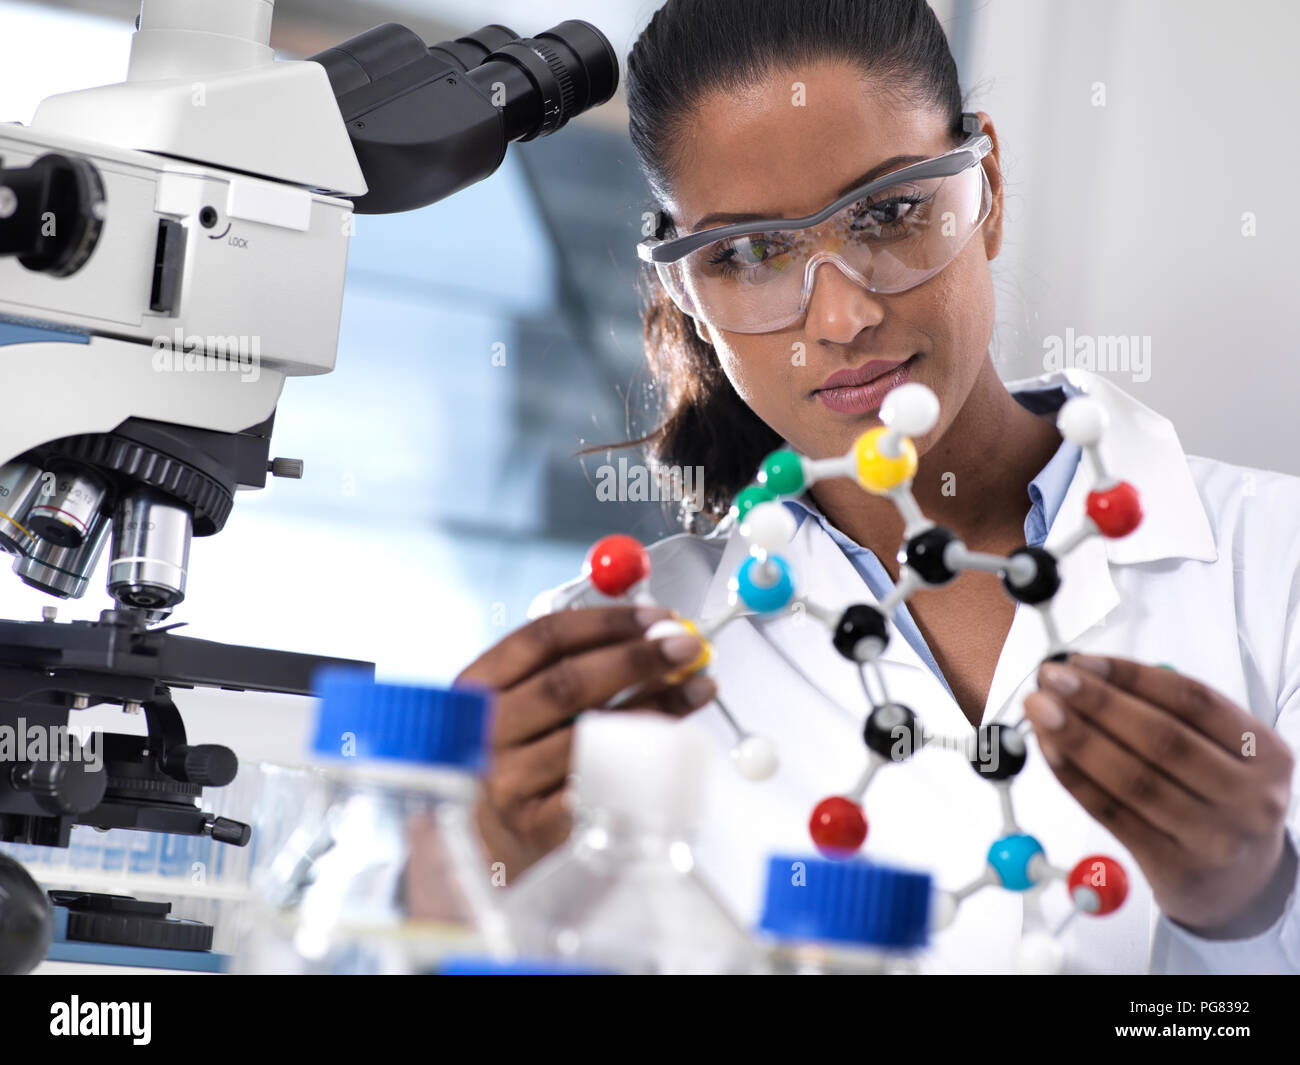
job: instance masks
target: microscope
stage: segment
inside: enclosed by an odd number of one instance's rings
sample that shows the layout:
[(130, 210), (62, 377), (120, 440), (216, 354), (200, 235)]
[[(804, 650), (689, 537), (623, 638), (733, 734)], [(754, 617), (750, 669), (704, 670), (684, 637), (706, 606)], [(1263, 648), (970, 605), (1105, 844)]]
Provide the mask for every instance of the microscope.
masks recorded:
[[(200, 836), (241, 847), (250, 840), (250, 826), (202, 811), (202, 788), (227, 786), (238, 772), (237, 756), (222, 745), (190, 745), (171, 690), (198, 687), (308, 695), (317, 668), (344, 660), (187, 638), (170, 619), (184, 599), (191, 537), (220, 533), (241, 490), (261, 489), (269, 476), (301, 477), (303, 463), (271, 454), (274, 418), (285, 377), (325, 374), (334, 369), (352, 215), (407, 211), (436, 202), (494, 173), (511, 142), (544, 137), (614, 95), (618, 61), (606, 37), (586, 22), (568, 21), (526, 40), (498, 24), (432, 46), (400, 24), (383, 24), (304, 61), (276, 61), (269, 43), (274, 0), (142, 0), (125, 81), (43, 100), (29, 125), (0, 124), (0, 335), (0, 391), (0, 548), (10, 556), (16, 578), (61, 600), (81, 597), (104, 554), (112, 606), (95, 621), (58, 621), (49, 606), (42, 620), (0, 620), (0, 841), (66, 848), (73, 824)], [(102, 735), (101, 766), (96, 766), (68, 725), (77, 711), (105, 704), (144, 716), (146, 735)], [(25, 897), (0, 882), (0, 949), (5, 939), (4, 900)]]

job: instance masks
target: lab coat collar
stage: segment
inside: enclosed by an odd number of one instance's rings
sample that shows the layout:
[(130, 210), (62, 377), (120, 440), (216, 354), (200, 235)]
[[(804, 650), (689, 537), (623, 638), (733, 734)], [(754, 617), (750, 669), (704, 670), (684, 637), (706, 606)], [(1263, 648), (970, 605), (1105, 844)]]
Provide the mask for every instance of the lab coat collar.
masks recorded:
[[(1178, 557), (1212, 562), (1217, 556), (1211, 526), (1172, 424), (1099, 375), (1079, 369), (1068, 369), (1006, 384), (1013, 393), (1065, 388), (1066, 395), (1087, 394), (1096, 398), (1108, 414), (1108, 428), (1099, 450), (1109, 474), (1132, 482), (1140, 494), (1145, 516), (1137, 531), (1118, 541), (1090, 536), (1061, 562), (1062, 588), (1052, 602), (1052, 616), (1067, 645), (1110, 613), (1120, 601), (1108, 566)], [(752, 630), (741, 637), (757, 653), (765, 641), (753, 642), (760, 630), (772, 646), (783, 646), (789, 663), (834, 701), (864, 716), (868, 708), (856, 669), (837, 655), (823, 625), (798, 613), (732, 623)], [(784, 554), (792, 567), (800, 594), (836, 613), (854, 602), (877, 603), (858, 571), (815, 520), (805, 519)], [(1010, 697), (1042, 660), (1046, 636), (1036, 612), (1022, 607), (1017, 610), (990, 689), (984, 720), (1002, 718), (1010, 705)], [(747, 555), (747, 546), (733, 526), (719, 564), (701, 602), (699, 615), (706, 620), (726, 612), (731, 578)], [(1044, 545), (1050, 550), (1075, 531), (1083, 518), (1093, 476), (1089, 465), (1081, 461)], [(928, 667), (895, 628), (882, 656), (883, 662), (929, 672)], [(934, 724), (950, 730), (969, 726), (936, 678), (934, 682), (943, 704)]]
[[(1068, 395), (1085, 394), (1093, 396), (1108, 414), (1108, 427), (1098, 449), (1110, 475), (1131, 482), (1139, 492), (1144, 512), (1142, 524), (1126, 538), (1102, 540), (1109, 562), (1120, 564), (1139, 563), (1168, 558), (1186, 558), (1210, 562), (1218, 558), (1212, 527), (1172, 422), (1133, 398), (1105, 377), (1089, 371), (1071, 368), (1005, 384), (1012, 393), (1039, 392), (1064, 387)], [(1087, 493), (1091, 488), (1091, 470), (1081, 461), (1045, 545), (1050, 547), (1072, 531), (1083, 516)]]

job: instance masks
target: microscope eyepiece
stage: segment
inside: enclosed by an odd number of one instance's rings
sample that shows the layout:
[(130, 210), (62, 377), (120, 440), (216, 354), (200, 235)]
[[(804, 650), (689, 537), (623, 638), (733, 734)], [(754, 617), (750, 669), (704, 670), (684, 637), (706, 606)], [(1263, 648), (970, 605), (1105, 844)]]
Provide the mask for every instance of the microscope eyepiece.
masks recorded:
[(572, 118), (611, 99), (619, 83), (619, 61), (609, 41), (593, 25), (570, 19), (532, 38), (519, 38), (508, 28), (492, 24), (464, 37), (426, 47), (416, 33), (398, 24), (381, 25), (311, 58), (325, 68), (369, 191), (354, 199), (355, 211), (365, 214), (392, 213), (428, 205), (489, 176), (499, 167), (510, 142), (531, 140), (559, 130)]
[(519, 40), (518, 34), (508, 28), (498, 24), (491, 24), (455, 40), (441, 42), (428, 48), (431, 54), (464, 72), (480, 65), (495, 51), (509, 43)]
[(510, 42), (499, 48), (467, 75), (489, 96), (495, 94), (501, 103), (508, 141), (527, 141), (556, 132), (573, 117), (607, 101), (617, 88), (619, 77), (618, 60), (608, 40), (590, 24), (579, 20), (569, 20), (533, 37)]

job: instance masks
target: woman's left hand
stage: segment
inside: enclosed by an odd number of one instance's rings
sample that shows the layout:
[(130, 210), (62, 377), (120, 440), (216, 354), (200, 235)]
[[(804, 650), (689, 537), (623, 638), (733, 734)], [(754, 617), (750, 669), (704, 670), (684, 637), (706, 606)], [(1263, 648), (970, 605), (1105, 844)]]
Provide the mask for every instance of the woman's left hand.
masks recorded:
[(1243, 938), (1268, 928), (1245, 924), (1258, 902), (1279, 911), (1290, 884), (1281, 884), (1293, 756), (1278, 733), (1218, 692), (1171, 670), (1125, 659), (1074, 654), (1067, 665), (1048, 662), (1039, 667), (1039, 690), (1025, 697), (1026, 716), (1034, 725), (1041, 749), (1059, 781), (1088, 812), (1116, 836), (1142, 868), (1162, 912), (1194, 932), (1212, 938)]

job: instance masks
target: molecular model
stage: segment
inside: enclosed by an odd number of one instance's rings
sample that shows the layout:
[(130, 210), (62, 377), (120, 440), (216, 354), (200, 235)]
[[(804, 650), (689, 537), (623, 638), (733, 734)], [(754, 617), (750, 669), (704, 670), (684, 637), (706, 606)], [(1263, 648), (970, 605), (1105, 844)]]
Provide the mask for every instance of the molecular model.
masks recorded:
[[(754, 484), (738, 493), (731, 511), (750, 550), (730, 582), (729, 608), (721, 617), (697, 622), (682, 618), (658, 622), (646, 632), (650, 640), (689, 631), (705, 645), (699, 658), (669, 679), (672, 683), (708, 667), (713, 658), (712, 642), (727, 623), (746, 615), (770, 616), (799, 607), (826, 626), (836, 651), (856, 666), (871, 710), (865, 724), (866, 766), (850, 791), (823, 799), (813, 810), (808, 827), (815, 846), (829, 858), (848, 858), (861, 849), (869, 833), (864, 798), (874, 775), (887, 764), (905, 761), (929, 746), (962, 752), (974, 769), (997, 789), (1003, 816), (1002, 835), (990, 845), (984, 872), (958, 890), (937, 892), (932, 928), (950, 925), (962, 901), (987, 885), (1017, 892), (1036, 892), (1054, 879), (1064, 880), (1073, 908), (1056, 930), (1025, 929), (1017, 954), (1017, 966), (1026, 972), (1059, 972), (1064, 960), (1057, 938), (1077, 912), (1099, 917), (1119, 908), (1127, 894), (1127, 874), (1116, 860), (1100, 855), (1085, 857), (1068, 870), (1051, 865), (1040, 842), (1017, 825), (1009, 786), (1027, 762), (1026, 722), (981, 726), (972, 736), (956, 739), (931, 734), (911, 708), (889, 699), (879, 659), (890, 638), (888, 620), (915, 589), (945, 585), (966, 568), (997, 572), (1009, 596), (1038, 610), (1048, 637), (1047, 659), (1064, 660), (1067, 654), (1051, 615), (1051, 602), (1060, 585), (1059, 561), (1090, 536), (1124, 537), (1137, 528), (1143, 516), (1137, 490), (1107, 472), (1097, 448), (1106, 426), (1105, 411), (1086, 395), (1067, 400), (1056, 419), (1063, 437), (1081, 448), (1094, 474), (1083, 523), (1054, 551), (1025, 545), (1004, 557), (970, 550), (953, 532), (925, 518), (910, 489), (919, 463), (912, 439), (929, 431), (938, 422), (939, 404), (934, 392), (918, 383), (906, 383), (887, 394), (880, 411), (882, 425), (864, 432), (845, 456), (817, 460), (784, 448), (765, 457)], [(779, 553), (794, 537), (798, 521), (779, 500), (799, 495), (819, 480), (852, 477), (869, 493), (890, 497), (905, 521), (899, 582), (878, 605), (859, 603), (839, 612), (822, 607), (799, 592), (790, 566)], [(584, 573), (589, 583), (605, 596), (653, 605), (647, 586), (651, 562), (640, 542), (618, 534), (599, 541), (589, 552)], [(747, 732), (719, 698), (715, 702), (737, 737), (731, 753), (738, 770), (749, 779), (763, 780), (777, 771), (777, 754), (769, 739)], [(869, 676), (874, 678), (880, 695), (873, 695)]]

